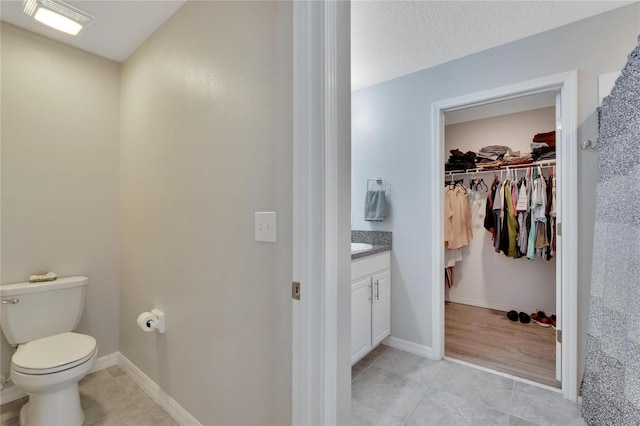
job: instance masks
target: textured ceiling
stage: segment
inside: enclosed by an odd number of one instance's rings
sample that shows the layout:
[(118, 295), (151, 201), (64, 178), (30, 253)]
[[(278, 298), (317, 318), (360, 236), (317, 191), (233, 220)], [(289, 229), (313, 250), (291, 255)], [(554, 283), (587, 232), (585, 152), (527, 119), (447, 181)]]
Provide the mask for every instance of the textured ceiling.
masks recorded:
[[(352, 89), (356, 90), (458, 58), (613, 9), (632, 2), (604, 1), (413, 1), (404, 0), (384, 1), (371, 1), (353, 0), (352, 5)], [(0, 0), (0, 19), (48, 37), (113, 60), (122, 62), (152, 33), (183, 4), (185, 0), (87, 0), (67, 2), (95, 16), (95, 21), (77, 37), (69, 36), (40, 24), (23, 14), (21, 0)]]
[(353, 0), (351, 11), (352, 75), (352, 90), (356, 90), (443, 63), (592, 16), (634, 2), (630, 1), (457, 1), (371, 1)]
[(184, 4), (184, 0), (157, 0), (134, 1), (102, 0), (64, 1), (67, 3), (94, 16), (95, 20), (77, 36), (71, 36), (50, 28), (36, 21), (22, 12), (22, 0), (0, 0), (0, 19), (39, 34), (115, 61), (122, 62), (147, 38), (180, 7)]

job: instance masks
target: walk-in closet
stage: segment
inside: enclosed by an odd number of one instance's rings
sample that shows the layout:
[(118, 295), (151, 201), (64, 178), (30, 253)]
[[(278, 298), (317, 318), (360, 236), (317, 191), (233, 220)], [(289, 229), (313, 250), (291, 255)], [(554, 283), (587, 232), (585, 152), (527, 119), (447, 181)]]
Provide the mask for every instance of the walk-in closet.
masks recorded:
[(445, 356), (454, 359), (554, 387), (559, 387), (559, 347), (556, 343), (556, 323), (559, 313), (560, 286), (556, 281), (556, 266), (561, 253), (556, 218), (559, 214), (560, 194), (557, 176), (561, 164), (556, 157), (556, 143), (560, 143), (558, 123), (561, 111), (555, 92), (542, 93), (445, 113), (444, 233), (445, 305)]

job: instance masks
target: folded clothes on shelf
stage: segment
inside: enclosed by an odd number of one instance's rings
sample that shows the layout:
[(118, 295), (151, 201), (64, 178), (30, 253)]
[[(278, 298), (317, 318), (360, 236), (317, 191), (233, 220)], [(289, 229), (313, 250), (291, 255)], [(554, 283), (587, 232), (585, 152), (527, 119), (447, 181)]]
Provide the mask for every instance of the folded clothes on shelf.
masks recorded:
[(489, 170), (509, 166), (526, 165), (538, 161), (552, 160), (556, 158), (555, 149), (555, 132), (551, 132), (535, 135), (540, 139), (544, 139), (548, 142), (531, 142), (532, 152), (521, 153), (520, 151), (515, 151), (508, 146), (498, 145), (485, 146), (476, 153), (471, 151), (463, 152), (458, 149), (450, 150), (450, 156), (445, 166), (445, 171), (460, 171), (474, 169), (480, 169)]
[(503, 165), (516, 164), (516, 163), (521, 164), (533, 161), (531, 153), (526, 153), (518, 156), (510, 155), (507, 152), (503, 158)]
[(556, 134), (555, 130), (550, 132), (543, 133), (539, 133), (534, 136), (532, 141), (535, 143), (538, 142), (545, 143), (549, 146), (554, 146), (555, 148), (556, 140)]
[(507, 146), (497, 145), (490, 145), (492, 146), (487, 146), (480, 149), (479, 153), (487, 154), (491, 155), (495, 155), (499, 157), (503, 156), (507, 153), (512, 156), (519, 156), (521, 152), (517, 151), (514, 152), (511, 148)]
[(537, 148), (532, 150), (532, 156), (534, 161), (539, 161), (552, 159), (556, 159), (556, 153), (555, 146), (545, 147)]
[(475, 168), (475, 163), (476, 153), (469, 151), (465, 153), (457, 149), (452, 149), (454, 150), (450, 150), (450, 156), (448, 161), (445, 165), (445, 170), (450, 171), (471, 169)]

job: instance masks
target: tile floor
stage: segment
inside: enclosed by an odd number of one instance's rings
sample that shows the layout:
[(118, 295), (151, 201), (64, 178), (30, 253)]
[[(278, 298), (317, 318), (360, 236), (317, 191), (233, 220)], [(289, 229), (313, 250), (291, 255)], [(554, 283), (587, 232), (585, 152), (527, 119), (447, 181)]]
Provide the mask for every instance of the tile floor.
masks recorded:
[[(580, 415), (579, 406), (564, 399), (560, 394), (448, 361), (437, 362), (381, 345), (352, 368), (352, 425), (422, 425), (453, 426), (476, 425), (548, 426), (555, 425), (572, 426), (585, 425)], [(118, 367), (114, 366), (88, 376), (80, 382), (81, 403), (85, 412), (85, 426), (103, 425), (124, 426), (175, 426), (176, 422)], [(19, 425), (19, 412), (26, 398), (0, 406), (0, 426)]]
[[(114, 366), (89, 375), (79, 382), (81, 404), (85, 413), (85, 419), (84, 426), (96, 426), (100, 425), (119, 426), (178, 426), (177, 422), (159, 406), (118, 366)], [(0, 406), (0, 426), (19, 426), (19, 418), (20, 408), (27, 401), (27, 397)]]
[(581, 417), (579, 405), (564, 399), (561, 394), (459, 364), (448, 361), (437, 362), (381, 345), (352, 367), (352, 425), (435, 425), (439, 426), (488, 425), (548, 426), (555, 425), (570, 426), (585, 425)]

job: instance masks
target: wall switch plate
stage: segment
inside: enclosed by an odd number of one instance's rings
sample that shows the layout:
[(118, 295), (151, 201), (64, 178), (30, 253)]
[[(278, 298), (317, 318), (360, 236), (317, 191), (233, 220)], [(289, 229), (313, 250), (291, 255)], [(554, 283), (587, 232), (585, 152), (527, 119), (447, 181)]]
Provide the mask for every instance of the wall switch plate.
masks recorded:
[(255, 241), (270, 242), (276, 242), (276, 212), (255, 212)]

